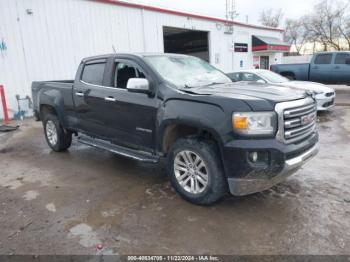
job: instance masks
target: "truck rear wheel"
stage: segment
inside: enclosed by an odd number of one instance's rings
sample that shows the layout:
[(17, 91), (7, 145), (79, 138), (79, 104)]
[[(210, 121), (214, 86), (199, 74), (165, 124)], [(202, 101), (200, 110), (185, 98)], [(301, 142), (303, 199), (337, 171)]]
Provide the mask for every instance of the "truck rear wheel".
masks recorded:
[(227, 192), (227, 182), (225, 178), (220, 158), (219, 152), (215, 143), (194, 138), (185, 138), (183, 139), (179, 139), (172, 147), (168, 156), (167, 169), (172, 185), (181, 197), (192, 203), (200, 205), (209, 205), (214, 203), (221, 199)]
[(56, 115), (52, 114), (46, 114), (44, 118), (43, 123), (45, 135), (46, 140), (51, 149), (57, 152), (61, 152), (66, 150), (71, 146), (72, 140), (72, 133), (70, 132), (65, 130), (60, 123)]

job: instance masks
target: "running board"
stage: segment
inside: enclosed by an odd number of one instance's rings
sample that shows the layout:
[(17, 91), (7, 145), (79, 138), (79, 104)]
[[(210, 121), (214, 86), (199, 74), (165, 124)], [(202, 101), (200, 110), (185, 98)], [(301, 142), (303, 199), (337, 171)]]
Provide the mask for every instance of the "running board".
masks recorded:
[(113, 144), (109, 142), (103, 140), (90, 137), (83, 135), (85, 136), (79, 136), (78, 138), (78, 142), (87, 145), (97, 148), (109, 151), (110, 152), (123, 156), (137, 160), (142, 162), (151, 163), (158, 163), (160, 159), (158, 156), (155, 156), (148, 153), (127, 148)]

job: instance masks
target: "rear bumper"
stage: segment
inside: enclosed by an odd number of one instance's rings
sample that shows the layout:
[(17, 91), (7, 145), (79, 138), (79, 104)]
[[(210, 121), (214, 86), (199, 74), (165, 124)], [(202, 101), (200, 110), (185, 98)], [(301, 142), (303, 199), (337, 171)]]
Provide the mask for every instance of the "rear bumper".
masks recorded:
[(269, 179), (267, 178), (258, 179), (260, 178), (250, 179), (228, 178), (228, 183), (231, 194), (237, 196), (242, 196), (264, 191), (281, 182), (293, 174), (297, 171), (308, 161), (312, 158), (318, 154), (319, 148), (318, 143), (312, 147), (312, 148), (298, 156), (291, 159), (285, 161), (284, 168), (275, 176)]

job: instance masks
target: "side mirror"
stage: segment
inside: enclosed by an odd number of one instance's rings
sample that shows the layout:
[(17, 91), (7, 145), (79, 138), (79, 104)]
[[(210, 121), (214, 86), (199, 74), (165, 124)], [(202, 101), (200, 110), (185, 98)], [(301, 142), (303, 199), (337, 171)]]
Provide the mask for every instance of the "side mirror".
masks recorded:
[(260, 79), (255, 82), (260, 83), (261, 83), (265, 84), (266, 82), (264, 80)]
[(345, 61), (346, 66), (347, 65), (350, 65), (350, 58), (347, 58)]
[(143, 78), (130, 78), (127, 83), (127, 89), (129, 92), (140, 93), (146, 93), (144, 94), (150, 93), (150, 85), (148, 80)]

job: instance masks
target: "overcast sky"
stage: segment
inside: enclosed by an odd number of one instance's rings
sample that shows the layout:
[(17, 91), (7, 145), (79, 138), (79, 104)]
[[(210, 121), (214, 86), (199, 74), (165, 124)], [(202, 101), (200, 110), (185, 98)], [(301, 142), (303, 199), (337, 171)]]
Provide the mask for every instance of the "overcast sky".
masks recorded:
[[(257, 24), (259, 13), (264, 9), (275, 8), (273, 9), (282, 8), (286, 18), (300, 17), (301, 16), (308, 13), (312, 8), (315, 3), (320, 2), (317, 0), (264, 0), (266, 1), (258, 0), (236, 0), (236, 8), (239, 14), (240, 14), (237, 20), (244, 22), (246, 21), (246, 16), (249, 16), (249, 23)], [(128, 0), (133, 2), (144, 3), (148, 5), (160, 6), (161, 7), (179, 10), (204, 14), (219, 17), (225, 17), (226, 4), (226, 0), (172, 0), (174, 1), (166, 0)]]

